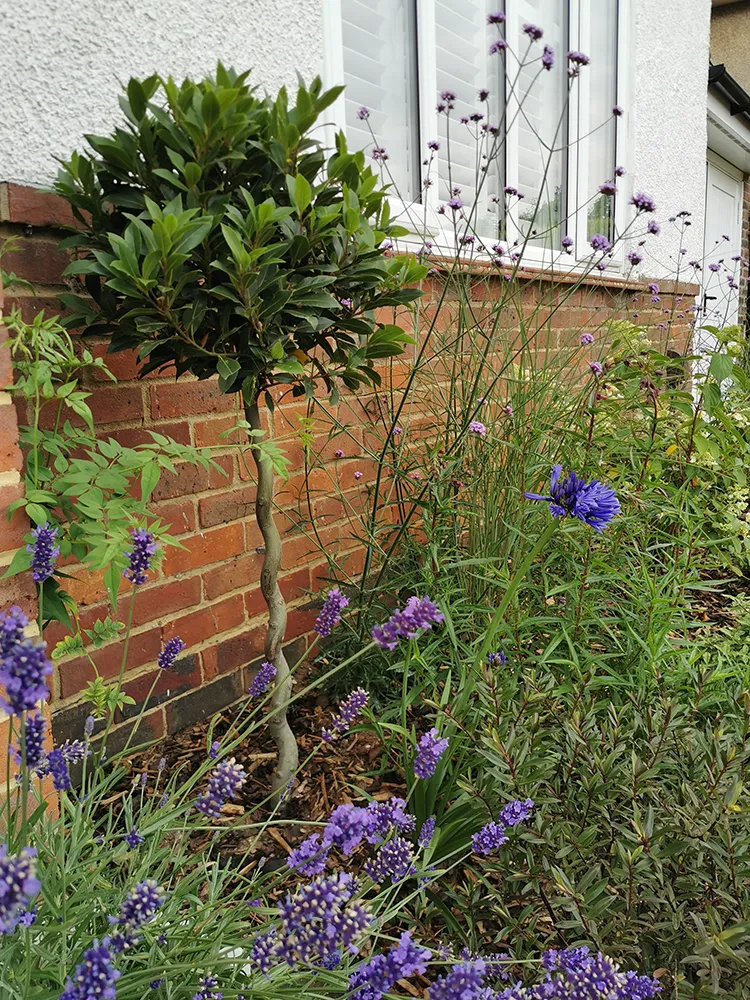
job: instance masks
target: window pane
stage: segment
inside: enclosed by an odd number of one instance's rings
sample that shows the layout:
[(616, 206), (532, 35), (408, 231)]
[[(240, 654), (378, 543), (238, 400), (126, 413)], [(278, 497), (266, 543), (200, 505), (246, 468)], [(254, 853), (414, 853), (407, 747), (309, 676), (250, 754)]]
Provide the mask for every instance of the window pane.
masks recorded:
[(617, 97), (617, 0), (598, 0), (590, 5), (587, 18), (591, 64), (583, 69), (588, 90), (589, 121), (582, 123), (582, 133), (594, 132), (586, 143), (588, 190), (583, 192), (583, 202), (595, 199), (588, 208), (587, 237), (600, 233), (612, 238), (614, 199), (597, 193), (599, 185), (613, 178), (615, 163), (616, 120), (612, 113)]
[(369, 120), (378, 146), (385, 148), (389, 157), (386, 166), (400, 197), (407, 201), (417, 199), (419, 191), (419, 156), (415, 13), (413, 0), (342, 0), (345, 99), (347, 140), (351, 149), (366, 149), (369, 155), (374, 145), (367, 123), (358, 118), (359, 109), (364, 106), (371, 110)]
[[(497, 125), (500, 119), (502, 58), (489, 55), (489, 45), (498, 37), (497, 30), (487, 24), (487, 14), (503, 5), (494, 0), (435, 0), (437, 95), (448, 90), (456, 95), (455, 107), (448, 117), (444, 112), (438, 116), (440, 148), (438, 156), (439, 196), (443, 202), (451, 197), (452, 188), (459, 187), (467, 218), (471, 210), (471, 227), (481, 235), (495, 238), (498, 234), (498, 206), (492, 199), (499, 191), (500, 175), (498, 150), (502, 147), (481, 127), (485, 124)], [(477, 96), (481, 88), (490, 91), (489, 99), (481, 102)], [(482, 115), (481, 120), (472, 121), (470, 116)], [(461, 117), (470, 119), (468, 123), (461, 123)], [(480, 183), (486, 168), (487, 178)], [(493, 143), (496, 153), (492, 159)]]
[[(565, 196), (567, 154), (564, 148), (567, 140), (567, 82), (565, 53), (567, 49), (567, 0), (517, 0), (518, 18), (518, 32), (513, 44), (519, 58), (525, 62), (519, 76), (517, 97), (521, 104), (518, 120), (518, 187), (524, 196), (519, 213), (522, 234), (529, 235), (531, 244), (558, 249), (560, 245), (561, 224), (566, 212)], [(543, 41), (531, 43), (521, 29), (524, 22), (540, 26), (544, 32)], [(551, 45), (555, 53), (555, 62), (551, 71), (542, 70), (540, 60), (544, 43)]]

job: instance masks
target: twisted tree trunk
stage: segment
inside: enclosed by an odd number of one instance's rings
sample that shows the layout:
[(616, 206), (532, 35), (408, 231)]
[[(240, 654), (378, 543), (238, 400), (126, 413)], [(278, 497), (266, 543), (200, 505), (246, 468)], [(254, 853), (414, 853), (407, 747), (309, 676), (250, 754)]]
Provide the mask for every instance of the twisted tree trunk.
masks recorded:
[[(295, 738), (287, 719), (287, 706), (292, 693), (293, 681), (282, 649), (287, 621), (287, 610), (277, 580), (281, 559), (281, 538), (273, 517), (273, 469), (271, 463), (257, 448), (252, 448), (257, 471), (256, 517), (264, 540), (265, 551), (260, 580), (261, 589), (269, 614), (265, 645), (265, 656), (276, 668), (275, 686), (271, 700), (272, 713), (268, 725), (278, 751), (278, 758), (272, 781), (272, 788), (277, 797), (282, 796), (298, 767), (298, 749)], [(253, 430), (261, 430), (260, 414), (257, 402), (245, 405), (246, 420)]]

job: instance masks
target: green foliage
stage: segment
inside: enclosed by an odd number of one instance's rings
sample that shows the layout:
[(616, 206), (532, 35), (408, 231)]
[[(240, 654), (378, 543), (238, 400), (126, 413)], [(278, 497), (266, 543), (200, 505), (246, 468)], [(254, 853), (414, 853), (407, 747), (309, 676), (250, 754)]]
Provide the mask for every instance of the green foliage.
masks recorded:
[(409, 339), (399, 327), (374, 319), (374, 309), (404, 306), (419, 296), (415, 283), (427, 269), (409, 258), (387, 258), (381, 246), (386, 236), (404, 233), (390, 224), (385, 192), (361, 152), (349, 153), (342, 133), (336, 138), (336, 150), (329, 158), (314, 133), (322, 113), (338, 97), (341, 87), (325, 91), (317, 77), (308, 89), (300, 80), (294, 105), (283, 88), (275, 99), (258, 97), (245, 72), (239, 75), (219, 64), (214, 78), (177, 84), (170, 78), (131, 79), (120, 102), (127, 121), (109, 137), (87, 136), (91, 153), (73, 155), (60, 172), (54, 189), (70, 203), (81, 229), (64, 242), (78, 253), (67, 274), (80, 275), (97, 309), (81, 297), (64, 297), (74, 323), (108, 334), (113, 350), (136, 348), (145, 372), (175, 363), (178, 375), (189, 371), (203, 378), (218, 374), (223, 392), (242, 392), (251, 403), (269, 383), (294, 383), (296, 392), (313, 394), (316, 376), (331, 390), (336, 376), (350, 389), (379, 380), (374, 361), (400, 353)]

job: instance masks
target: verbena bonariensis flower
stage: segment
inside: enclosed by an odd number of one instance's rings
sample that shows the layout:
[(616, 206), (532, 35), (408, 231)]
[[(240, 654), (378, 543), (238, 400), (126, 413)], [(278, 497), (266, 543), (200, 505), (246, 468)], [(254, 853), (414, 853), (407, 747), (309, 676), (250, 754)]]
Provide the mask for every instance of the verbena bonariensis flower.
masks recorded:
[(660, 224), (654, 220), (649, 220), (647, 227), (647, 233), (654, 235), (659, 235), (661, 231)]
[(59, 1000), (115, 1000), (116, 996), (115, 982), (120, 978), (120, 972), (114, 968), (111, 951), (105, 942), (101, 944), (95, 939), (91, 948), (84, 952), (83, 961), (77, 966), (72, 978), (68, 980), (65, 990)]
[(141, 844), (145, 842), (145, 838), (141, 835), (134, 825), (129, 832), (123, 835), (123, 839), (127, 844), (129, 848), (134, 850)]
[(265, 693), (271, 683), (277, 672), (276, 667), (270, 661), (264, 661), (258, 669), (250, 685), (248, 690), (251, 697), (258, 697)]
[(472, 836), (472, 846), (474, 853), (486, 856), (507, 842), (508, 838), (505, 833), (505, 828), (492, 820)]
[(530, 499), (546, 501), (554, 518), (569, 516), (575, 517), (591, 526), (596, 532), (602, 532), (606, 526), (620, 511), (620, 505), (613, 489), (605, 486), (595, 479), (588, 484), (573, 472), (560, 482), (562, 466), (555, 465), (552, 472), (549, 495), (527, 493), (523, 495)]
[(486, 437), (486, 425), (482, 422), (478, 420), (472, 420), (469, 425), (469, 429), (470, 433), (474, 434), (480, 437)]
[(580, 335), (580, 344), (583, 346), (587, 346), (593, 344), (595, 339), (593, 335), (589, 332), (585, 332)]
[(567, 253), (571, 253), (574, 243), (572, 237), (568, 236), (564, 236), (561, 241), (561, 246), (563, 250)]
[(46, 644), (40, 644), (24, 639), (13, 646), (0, 662), (0, 681), (5, 687), (6, 694), (5, 698), (0, 697), (0, 707), (10, 714), (19, 716), (25, 711), (33, 710), (38, 701), (48, 699), (49, 691), (45, 678), (52, 673), (52, 665), (45, 655)]
[(339, 712), (331, 716), (331, 730), (325, 729), (321, 733), (325, 742), (330, 742), (339, 735), (348, 731), (351, 725), (364, 709), (369, 699), (369, 693), (360, 687), (352, 691), (349, 695), (339, 706)]
[(603, 371), (603, 367), (600, 362), (596, 361), (589, 361), (589, 367), (594, 375), (598, 377), (602, 375)]
[(372, 637), (380, 647), (390, 650), (395, 649), (400, 638), (414, 638), (424, 630), (430, 629), (433, 624), (438, 624), (444, 621), (444, 616), (433, 602), (426, 597), (420, 598), (413, 596), (408, 601), (403, 610), (396, 610), (386, 622), (373, 628)]
[(420, 739), (414, 764), (414, 772), (417, 778), (428, 779), (434, 775), (437, 765), (449, 742), (447, 738), (439, 738), (438, 730), (434, 727), (426, 733)]
[(641, 192), (636, 192), (631, 199), (631, 204), (635, 207), (638, 212), (652, 212), (656, 210), (656, 205), (654, 199), (650, 196)]
[(46, 522), (32, 530), (33, 543), (27, 546), (27, 551), (32, 554), (31, 567), (33, 581), (40, 583), (54, 575), (54, 563), (61, 550), (55, 543), (58, 532), (58, 527), (52, 528), (50, 524)]
[(627, 259), (632, 266), (636, 266), (643, 261), (643, 256), (639, 253), (634, 250), (627, 253)]
[(24, 631), (29, 623), (27, 618), (20, 607), (14, 605), (0, 616), (0, 658), (7, 656), (17, 644), (24, 640)]
[(486, 963), (480, 959), (461, 962), (453, 965), (449, 972), (436, 978), (429, 989), (429, 1000), (481, 1000), (485, 997), (487, 992), (484, 986), (484, 981), (486, 974)]
[(593, 250), (600, 252), (608, 252), (612, 247), (610, 240), (602, 234), (595, 234), (590, 238), (589, 242)]
[(589, 65), (590, 59), (587, 55), (579, 51), (570, 51), (566, 53), (569, 62), (581, 66)]
[(154, 879), (147, 879), (135, 885), (121, 903), (118, 916), (108, 916), (109, 923), (117, 928), (110, 939), (113, 949), (118, 952), (130, 947), (137, 941), (137, 932), (144, 924), (153, 920), (158, 910), (166, 900), (165, 892)]
[(25, 757), (25, 766), (30, 773), (37, 773), (45, 762), (44, 740), (46, 728), (46, 719), (38, 712), (34, 714), (27, 714), (25, 720), (25, 729), (22, 749), (20, 738), (18, 749), (13, 751), (13, 756), (17, 764), (22, 765)]
[(247, 779), (247, 775), (243, 767), (235, 761), (234, 757), (220, 762), (211, 773), (207, 792), (198, 797), (194, 804), (196, 809), (211, 818), (218, 818), (222, 807), (228, 799), (234, 799)]
[(417, 839), (417, 843), (420, 848), (425, 849), (429, 847), (434, 836), (436, 821), (435, 816), (430, 816), (423, 824), (421, 828)]
[(550, 45), (545, 45), (541, 59), (542, 65), (545, 70), (550, 71), (554, 65), (554, 50)]
[(323, 638), (330, 635), (333, 629), (341, 619), (341, 612), (350, 602), (348, 597), (342, 593), (338, 587), (334, 587), (328, 592), (323, 606), (314, 626), (314, 631)]
[(525, 23), (522, 28), (523, 32), (533, 41), (539, 41), (543, 36), (543, 30), (539, 27), (530, 23)]
[(507, 803), (500, 811), (497, 818), (498, 823), (506, 827), (512, 827), (526, 821), (531, 816), (535, 803), (529, 798), (522, 800), (513, 800)]
[(174, 664), (177, 658), (182, 651), (187, 648), (187, 644), (181, 640), (179, 636), (174, 636), (167, 641), (163, 646), (157, 658), (157, 664), (159, 668), (163, 670), (170, 669)]
[(416, 869), (411, 844), (403, 838), (397, 836), (381, 846), (374, 860), (365, 863), (364, 868), (366, 872), (374, 882), (379, 883), (388, 878), (394, 883), (399, 882), (409, 875), (416, 873)]
[(135, 585), (141, 585), (147, 582), (147, 574), (151, 567), (151, 563), (157, 547), (154, 535), (143, 528), (131, 530), (132, 551), (126, 553), (130, 563), (123, 573), (126, 578)]
[(410, 931), (403, 932), (398, 941), (385, 953), (375, 955), (352, 974), (349, 979), (351, 994), (361, 1000), (379, 1000), (386, 993), (390, 992), (397, 982), (417, 974), (424, 975), (431, 955), (431, 951), (413, 942)]
[(357, 888), (357, 882), (348, 873), (339, 873), (326, 879), (317, 879), (299, 888), (293, 897), (289, 897), (279, 906), (280, 926), (255, 939), (250, 958), (258, 968), (266, 973), (275, 961), (284, 961), (291, 966), (301, 963), (311, 964), (333, 958), (342, 951), (357, 954), (357, 939), (370, 926), (372, 919), (368, 909), (351, 899)]
[(29, 905), (39, 892), (42, 885), (36, 876), (36, 849), (29, 847), (24, 848), (16, 855), (8, 855), (6, 845), (0, 845), (0, 934), (11, 934), (22, 920)]

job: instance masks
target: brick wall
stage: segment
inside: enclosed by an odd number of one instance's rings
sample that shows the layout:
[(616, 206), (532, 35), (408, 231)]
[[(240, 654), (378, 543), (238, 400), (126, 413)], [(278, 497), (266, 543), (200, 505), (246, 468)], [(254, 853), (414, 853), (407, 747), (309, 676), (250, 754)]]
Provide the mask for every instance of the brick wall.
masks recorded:
[[(154, 495), (154, 511), (163, 517), (185, 548), (168, 550), (158, 574), (139, 591), (126, 667), (126, 689), (139, 703), (157, 675), (155, 659), (162, 642), (178, 633), (189, 646), (173, 672), (161, 676), (141, 735), (144, 739), (177, 730), (237, 700), (244, 693), (262, 652), (266, 610), (258, 586), (263, 543), (253, 517), (254, 485), (244, 461), (219, 436), (235, 424), (237, 399), (220, 394), (214, 382), (170, 378), (168, 374), (139, 380), (133, 354), (108, 355), (107, 363), (119, 380), (117, 387), (93, 375), (87, 387), (93, 394), (90, 403), (100, 432), (129, 446), (149, 439), (148, 428), (187, 444), (212, 448), (222, 472), (208, 472), (186, 465), (163, 477)], [(334, 440), (320, 416), (315, 423), (313, 449), (324, 456), (323, 468), (312, 473), (310, 503), (322, 544), (335, 554), (341, 571), (355, 578), (363, 566), (363, 551), (357, 539), (356, 512), (366, 501), (374, 465), (363, 453), (372, 442), (370, 425), (378, 419), (378, 400), (372, 393), (344, 400), (336, 409), (336, 418), (347, 425), (347, 432)], [(280, 485), (278, 522), (285, 539), (280, 585), (289, 604), (289, 657), (294, 662), (304, 651), (317, 610), (311, 593), (326, 585), (327, 557), (299, 528), (305, 481), (298, 418), (305, 415), (305, 404), (282, 399), (275, 420), (275, 434), (292, 462), (290, 481)], [(14, 184), (0, 185), (0, 238), (13, 234), (20, 238), (21, 250), (7, 257), (6, 268), (34, 283), (35, 294), (20, 291), (13, 300), (28, 319), (40, 309), (59, 312), (55, 297), (61, 289), (65, 257), (56, 250), (60, 225), (71, 220), (66, 205), (57, 199)], [(664, 309), (695, 293), (695, 288), (662, 285), (662, 304), (653, 306), (641, 283), (587, 278), (551, 321), (558, 341), (599, 325), (608, 317), (640, 309), (638, 321), (660, 326)], [(52, 707), (57, 738), (78, 738), (87, 712), (80, 699), (81, 689), (93, 675), (87, 659), (56, 661)], [(3, 496), (7, 504), (19, 491), (20, 456), (15, 443), (15, 413), (7, 398), (0, 410), (0, 434)], [(78, 571), (66, 585), (80, 605), (83, 628), (108, 612), (101, 578)], [(532, 280), (521, 282), (520, 307), (524, 313), (547, 294), (551, 311), (559, 292)], [(113, 643), (96, 652), (97, 668), (106, 679), (119, 674), (122, 643)], [(34, 600), (30, 580), (18, 576), (3, 594), (1, 604)], [(8, 562), (24, 528), (17, 520), (10, 530), (3, 520), (0, 537)], [(500, 285), (477, 281), (476, 310), (481, 312)], [(395, 391), (408, 370), (405, 363), (395, 363), (389, 374)], [(677, 321), (672, 340), (684, 347), (688, 319)], [(139, 712), (138, 704), (124, 713), (119, 740), (128, 732), (127, 720)], [(53, 625), (45, 636), (52, 645), (65, 633)], [(412, 430), (418, 431), (426, 412), (412, 414)], [(87, 342), (94, 353), (104, 355), (105, 343)], [(427, 316), (436, 287), (422, 301)], [(9, 377), (7, 352), (1, 353), (6, 381)], [(450, 324), (450, 295), (442, 319)]]

